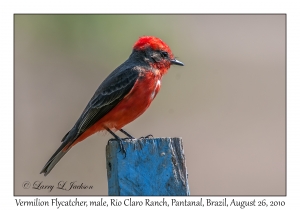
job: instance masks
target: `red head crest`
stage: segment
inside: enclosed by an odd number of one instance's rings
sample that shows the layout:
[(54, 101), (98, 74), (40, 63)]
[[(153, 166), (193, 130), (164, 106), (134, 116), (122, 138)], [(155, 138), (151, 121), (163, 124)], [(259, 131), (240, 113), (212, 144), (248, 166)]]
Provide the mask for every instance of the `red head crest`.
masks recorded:
[(160, 39), (156, 37), (152, 36), (143, 36), (142, 38), (141, 36), (135, 44), (134, 47), (135, 50), (144, 50), (149, 47), (154, 50), (160, 50), (168, 52), (168, 55), (169, 53), (170, 57), (173, 57), (173, 55), (168, 45), (165, 43)]

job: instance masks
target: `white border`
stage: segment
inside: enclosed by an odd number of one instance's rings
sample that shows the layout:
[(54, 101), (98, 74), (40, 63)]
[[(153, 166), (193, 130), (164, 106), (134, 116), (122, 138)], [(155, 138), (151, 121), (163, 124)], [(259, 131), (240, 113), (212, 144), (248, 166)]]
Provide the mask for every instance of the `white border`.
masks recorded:
[[(266, 197), (267, 200), (284, 200), (287, 205), (283, 208), (297, 209), (299, 197), (299, 180), (300, 174), (299, 165), (299, 123), (300, 105), (299, 101), (300, 83), (299, 73), (300, 37), (299, 29), (300, 17), (296, 1), (286, 2), (288, 1), (259, 1), (255, 0), (249, 1), (223, 1), (225, 0), (195, 1), (186, 0), (183, 2), (154, 0), (148, 1), (85, 1), (77, 5), (75, 1), (18, 1), (4, 1), (1, 3), (0, 16), (1, 31), (0, 35), (1, 57), (0, 67), (1, 115), (0, 125), (1, 131), (1, 143), (0, 162), (1, 168), (0, 183), (0, 206), (4, 209), (12, 209), (16, 208), (15, 199), (23, 197), (13, 197), (13, 89), (13, 14), (18, 13), (198, 13), (282, 13), (287, 13), (287, 127), (287, 158), (288, 162), (287, 181), (287, 197)], [(80, 197), (81, 199), (92, 200), (101, 199), (98, 197)], [(240, 200), (251, 200), (251, 197), (236, 197)], [(67, 199), (73, 199), (76, 197), (59, 197)], [(24, 199), (32, 199), (35, 197), (24, 197)], [(32, 209), (32, 207), (21, 207), (24, 209)], [(51, 199), (51, 197), (42, 197), (42, 199)], [(220, 197), (212, 197), (215, 199), (223, 199)], [(215, 208), (222, 209), (220, 206)], [(63, 209), (70, 209), (66, 207)]]

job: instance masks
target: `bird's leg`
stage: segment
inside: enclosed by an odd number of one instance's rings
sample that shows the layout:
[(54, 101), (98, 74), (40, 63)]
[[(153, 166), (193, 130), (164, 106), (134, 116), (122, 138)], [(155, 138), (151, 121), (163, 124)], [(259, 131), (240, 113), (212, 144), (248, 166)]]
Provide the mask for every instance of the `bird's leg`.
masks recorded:
[[(136, 139), (134, 137), (129, 134), (129, 133), (122, 129), (119, 130), (124, 134), (130, 139), (133, 140), (131, 139)], [(149, 135), (148, 135), (144, 137), (143, 136), (138, 139), (145, 139), (151, 137), (153, 138), (153, 135), (151, 134)]]
[(107, 127), (104, 128), (119, 142), (120, 150), (121, 152), (122, 150), (122, 154), (123, 152), (125, 156), (124, 159), (126, 156), (126, 151), (123, 145), (122, 139), (113, 132)]
[(124, 134), (130, 139), (132, 140), (135, 139), (134, 137), (124, 130), (122, 129), (119, 130)]
[(145, 139), (150, 137), (154, 138), (152, 134), (150, 134), (144, 137), (143, 136), (138, 139)]

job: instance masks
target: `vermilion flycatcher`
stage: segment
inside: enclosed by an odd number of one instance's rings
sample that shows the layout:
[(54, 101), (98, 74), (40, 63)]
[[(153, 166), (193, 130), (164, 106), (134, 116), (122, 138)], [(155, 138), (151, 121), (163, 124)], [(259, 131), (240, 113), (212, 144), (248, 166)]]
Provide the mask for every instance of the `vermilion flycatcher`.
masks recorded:
[(121, 128), (139, 117), (149, 106), (159, 91), (160, 89), (162, 76), (166, 73), (172, 64), (183, 66), (183, 63), (175, 59), (170, 49), (161, 39), (151, 36), (145, 36), (140, 38), (134, 45), (132, 53), (128, 59), (111, 73), (102, 83), (96, 91), (72, 129), (63, 137), (61, 146), (57, 150), (52, 156), (41, 171), (46, 176), (63, 156), (76, 144), (98, 131), (106, 130), (114, 136), (119, 141), (121, 150), (126, 154), (122, 144), (122, 139), (115, 134), (112, 130), (116, 131), (119, 130), (131, 139), (135, 138)]

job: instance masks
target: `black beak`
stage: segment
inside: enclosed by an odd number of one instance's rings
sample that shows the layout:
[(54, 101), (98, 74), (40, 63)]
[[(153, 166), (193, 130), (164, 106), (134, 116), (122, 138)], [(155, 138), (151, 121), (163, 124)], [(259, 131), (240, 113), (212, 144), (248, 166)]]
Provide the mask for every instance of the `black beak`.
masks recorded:
[(171, 64), (182, 66), (184, 66), (184, 65), (181, 61), (174, 59), (172, 59), (171, 62)]

